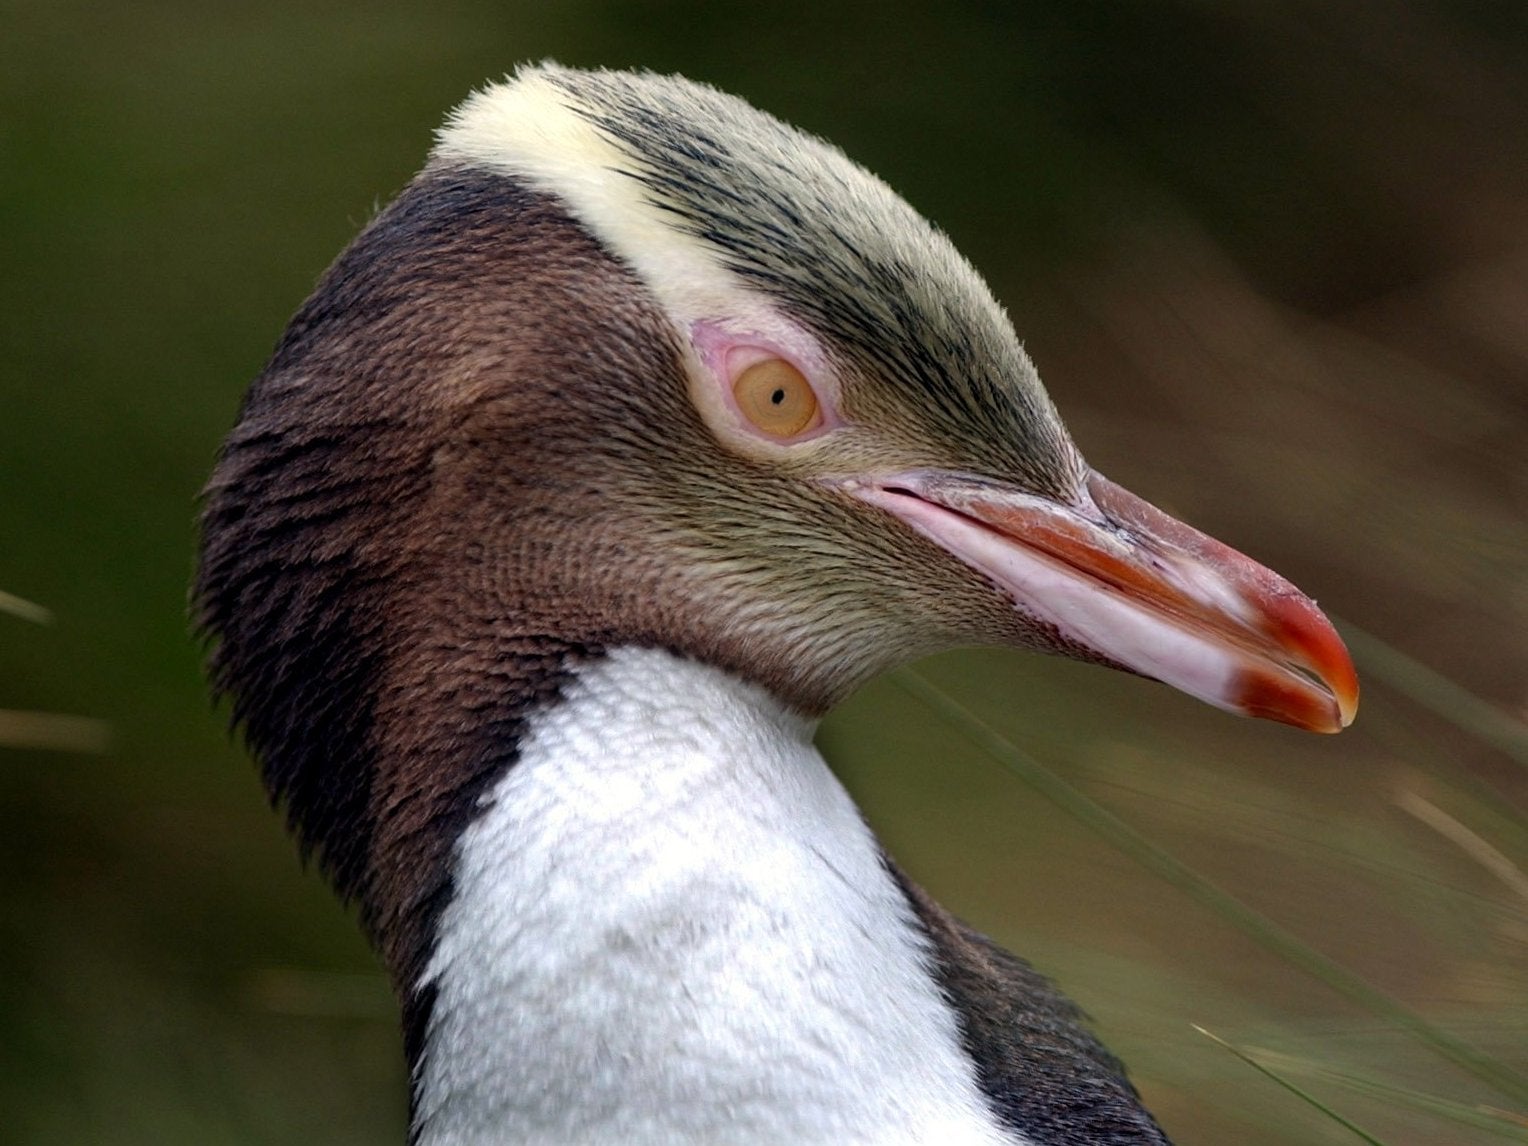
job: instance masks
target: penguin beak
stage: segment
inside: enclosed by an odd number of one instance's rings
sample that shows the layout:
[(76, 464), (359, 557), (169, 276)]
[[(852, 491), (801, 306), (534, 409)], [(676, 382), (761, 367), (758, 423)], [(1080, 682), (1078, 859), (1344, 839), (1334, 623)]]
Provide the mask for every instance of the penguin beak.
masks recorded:
[(885, 479), (844, 482), (847, 492), (888, 512), (995, 583), (1021, 611), (1056, 631), (1066, 644), (1172, 686), (1226, 710), (1321, 732), (1337, 732), (1353, 721), (1358, 701), (1358, 679), (1344, 643), (1315, 603), (1277, 573), (1166, 514), (1093, 471), (1073, 504), (1063, 504), (979, 478), (922, 470)]

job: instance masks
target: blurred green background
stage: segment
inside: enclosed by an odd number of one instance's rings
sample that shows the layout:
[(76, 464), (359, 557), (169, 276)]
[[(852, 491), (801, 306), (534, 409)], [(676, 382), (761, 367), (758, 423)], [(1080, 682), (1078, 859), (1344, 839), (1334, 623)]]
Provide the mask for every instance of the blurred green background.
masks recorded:
[[(1091, 1011), (1178, 1142), (1263, 1145), (1358, 1142), (1351, 1131), (1192, 1028), (1196, 1023), (1386, 1143), (1528, 1142), (1528, 737), (1528, 4), (1193, 0), (739, 5), (626, 1), (259, 4), (0, 0), (0, 589), (48, 608), (53, 622), (0, 597), (0, 1140), (21, 1143), (401, 1143), (405, 1090), (391, 997), (352, 923), (296, 858), (242, 753), (208, 703), (185, 613), (197, 492), (247, 383), (324, 265), (420, 164), (444, 110), (524, 58), (672, 70), (712, 82), (839, 143), (949, 231), (1004, 299), (1083, 450), (1103, 472), (1283, 571), (1351, 626), (1367, 690), (1357, 727), (1334, 739), (1236, 720), (1140, 680), (1013, 653), (952, 654), (921, 670), (1021, 749), (1188, 868), (1165, 873), (1016, 776), (892, 680), (876, 683), (827, 722), (821, 740), (895, 854), (945, 902), (1056, 976)], [(1285, 930), (1276, 935), (1207, 895), (1197, 876)]]

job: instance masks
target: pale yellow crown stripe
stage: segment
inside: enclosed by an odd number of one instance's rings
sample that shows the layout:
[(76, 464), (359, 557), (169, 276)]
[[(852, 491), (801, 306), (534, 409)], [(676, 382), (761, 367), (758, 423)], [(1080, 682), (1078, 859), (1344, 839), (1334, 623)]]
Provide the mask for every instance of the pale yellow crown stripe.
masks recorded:
[(634, 268), (676, 319), (684, 320), (751, 310), (761, 305), (699, 240), (671, 226), (640, 184), (626, 174), (639, 161), (601, 134), (577, 108), (577, 97), (552, 83), (543, 69), (522, 69), (514, 78), (476, 92), (454, 111), (438, 134), (435, 156), (509, 174), (559, 198), (577, 219), (613, 253)]

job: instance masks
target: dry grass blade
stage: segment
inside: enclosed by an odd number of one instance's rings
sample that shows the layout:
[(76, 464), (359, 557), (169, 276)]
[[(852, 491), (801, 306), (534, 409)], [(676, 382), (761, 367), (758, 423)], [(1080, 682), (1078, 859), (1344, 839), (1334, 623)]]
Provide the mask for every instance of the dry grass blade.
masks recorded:
[(106, 722), (92, 718), (66, 714), (10, 710), (0, 710), (0, 746), (96, 754), (107, 751), (110, 741), (110, 727)]
[(1443, 1030), (1390, 995), (1378, 989), (1213, 883), (1035, 760), (981, 718), (914, 670), (903, 668), (890, 675), (897, 685), (916, 697), (1001, 765), (1111, 844), (1248, 935), (1267, 950), (1296, 965), (1354, 1003), (1383, 1018), (1517, 1103), (1528, 1103), (1528, 1080), (1503, 1062)]
[[(106, 752), (109, 742), (109, 725), (97, 719), (64, 714), (10, 710), (0, 710), (0, 746), (88, 753)], [(0, 611), (40, 624), (50, 624), (54, 618), (48, 609), (17, 596), (0, 591)]]
[(1228, 1051), (1239, 1059), (1310, 1105), (1372, 1146), (1384, 1146), (1382, 1141), (1365, 1131), (1306, 1091), (1261, 1062), (1252, 1055), (1196, 1024), (1190, 1024), (1194, 1030)]
[(1225, 1047), (1265, 1073), (1296, 1074), (1332, 1083), (1395, 1106), (1403, 1106), (1432, 1115), (1456, 1125), (1484, 1131), (1495, 1137), (1515, 1142), (1528, 1142), (1528, 1117), (1518, 1113), (1487, 1107), (1469, 1105), (1405, 1087), (1394, 1086), (1295, 1056), (1257, 1048), (1237, 1048), (1199, 1027), (1194, 1027), (1218, 1044)]
[(1507, 856), (1466, 825), (1416, 792), (1405, 790), (1397, 794), (1396, 802), (1403, 810), (1431, 828), (1477, 862), (1516, 895), (1528, 901), (1528, 876)]
[(39, 624), (50, 624), (53, 618), (52, 613), (44, 607), (12, 594), (0, 590), (0, 611)]

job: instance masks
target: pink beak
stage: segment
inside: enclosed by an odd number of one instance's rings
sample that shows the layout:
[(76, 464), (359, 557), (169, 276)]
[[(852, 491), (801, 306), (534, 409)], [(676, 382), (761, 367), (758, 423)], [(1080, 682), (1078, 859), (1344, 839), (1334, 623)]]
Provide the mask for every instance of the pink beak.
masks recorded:
[(998, 585), (1021, 611), (1056, 629), (1065, 640), (1229, 711), (1275, 720), (1313, 731), (1336, 732), (1352, 723), (1358, 700), (1358, 679), (1345, 645), (1315, 602), (1273, 571), (1175, 519), (1093, 471), (1079, 500), (1067, 505), (972, 478), (926, 470), (875, 481), (846, 483), (852, 494), (891, 513)]

